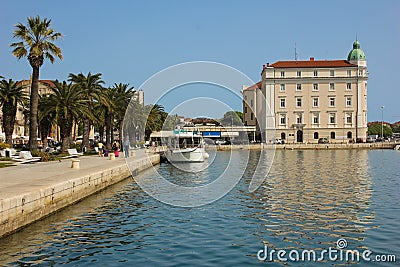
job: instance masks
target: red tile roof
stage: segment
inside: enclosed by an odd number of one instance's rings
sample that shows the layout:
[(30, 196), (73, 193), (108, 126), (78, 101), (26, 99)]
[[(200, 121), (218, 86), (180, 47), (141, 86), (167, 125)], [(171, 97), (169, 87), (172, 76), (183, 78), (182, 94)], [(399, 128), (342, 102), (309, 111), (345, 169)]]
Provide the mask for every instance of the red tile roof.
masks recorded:
[[(51, 87), (54, 87), (54, 82), (51, 80), (39, 80), (39, 82), (47, 85)], [(22, 80), (20, 81), (16, 84), (21, 85), (24, 83), (29, 83), (30, 85), (30, 80)]]
[(261, 81), (257, 83), (248, 87), (242, 91), (248, 91), (257, 89), (261, 89), (262, 82)]
[(39, 82), (44, 83), (51, 87), (54, 87), (55, 86), (53, 81), (51, 80), (39, 80)]
[(356, 65), (352, 64), (346, 60), (316, 60), (318, 61), (312, 60), (308, 60), (310, 61), (279, 61), (269, 65), (270, 67), (279, 68), (327, 68), (346, 67), (356, 67)]

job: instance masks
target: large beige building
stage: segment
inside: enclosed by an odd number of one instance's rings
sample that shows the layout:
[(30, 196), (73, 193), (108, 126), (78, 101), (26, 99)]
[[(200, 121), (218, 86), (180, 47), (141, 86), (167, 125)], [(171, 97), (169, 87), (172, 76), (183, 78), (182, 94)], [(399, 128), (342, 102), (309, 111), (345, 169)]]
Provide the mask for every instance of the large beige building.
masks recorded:
[(367, 81), (368, 77), (365, 53), (360, 48), (360, 43), (356, 41), (346, 60), (315, 60), (311, 58), (306, 61), (295, 60), (291, 61), (279, 61), (272, 64), (264, 65), (261, 74), (261, 81), (249, 87), (243, 86), (243, 109), (245, 125), (257, 126), (259, 140), (264, 139), (267, 143), (275, 138), (282, 138), (286, 142), (317, 143), (319, 138), (327, 138), (331, 142), (349, 142), (367, 138)]

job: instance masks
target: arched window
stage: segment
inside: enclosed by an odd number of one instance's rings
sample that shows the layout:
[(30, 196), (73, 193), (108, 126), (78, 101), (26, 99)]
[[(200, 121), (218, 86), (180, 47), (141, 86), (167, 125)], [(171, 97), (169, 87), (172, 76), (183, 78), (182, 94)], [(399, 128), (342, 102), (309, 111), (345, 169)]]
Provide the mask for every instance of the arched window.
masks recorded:
[(333, 139), (335, 139), (335, 132), (331, 132), (330, 134), (330, 138)]
[(282, 132), (281, 135), (281, 139), (284, 140), (286, 139), (286, 133)]
[(348, 139), (352, 139), (352, 132), (350, 131), (348, 132), (347, 133), (347, 137)]
[(314, 139), (319, 139), (319, 133), (318, 132), (314, 132)]

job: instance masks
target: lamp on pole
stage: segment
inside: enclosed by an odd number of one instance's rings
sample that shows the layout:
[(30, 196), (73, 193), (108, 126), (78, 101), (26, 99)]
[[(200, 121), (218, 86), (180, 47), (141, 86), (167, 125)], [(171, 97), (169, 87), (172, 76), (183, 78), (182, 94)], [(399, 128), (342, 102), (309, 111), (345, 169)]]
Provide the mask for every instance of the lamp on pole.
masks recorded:
[(381, 120), (381, 138), (383, 142), (383, 118), (384, 106), (381, 106), (381, 117), (382, 115)]

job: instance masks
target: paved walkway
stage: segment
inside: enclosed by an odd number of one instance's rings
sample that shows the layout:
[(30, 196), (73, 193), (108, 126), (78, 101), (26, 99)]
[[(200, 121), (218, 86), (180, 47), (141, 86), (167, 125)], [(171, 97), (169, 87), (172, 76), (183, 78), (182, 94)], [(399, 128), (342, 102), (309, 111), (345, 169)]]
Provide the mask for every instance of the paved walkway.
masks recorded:
[[(79, 157), (80, 163), (80, 169), (72, 169), (71, 166), (72, 158), (59, 161), (45, 162), (38, 162), (18, 165), (4, 168), (0, 168), (0, 200), (5, 199), (51, 186), (67, 180), (87, 175), (91, 173), (125, 164), (125, 159), (122, 152), (119, 154), (123, 157), (117, 157), (116, 160), (110, 160), (106, 157), (92, 156), (83, 156)], [(136, 150), (134, 158), (136, 159), (145, 158), (146, 154), (144, 149)]]

